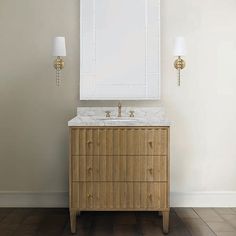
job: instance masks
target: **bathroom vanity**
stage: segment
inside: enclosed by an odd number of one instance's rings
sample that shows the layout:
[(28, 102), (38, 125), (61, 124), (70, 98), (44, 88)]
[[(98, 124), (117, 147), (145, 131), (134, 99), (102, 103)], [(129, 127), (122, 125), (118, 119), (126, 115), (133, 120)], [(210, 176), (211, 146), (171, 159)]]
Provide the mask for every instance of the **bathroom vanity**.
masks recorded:
[[(71, 232), (76, 233), (76, 216), (82, 211), (153, 211), (162, 212), (163, 220), (163, 231), (168, 234), (169, 222), (169, 147), (170, 122), (164, 119), (163, 120), (161, 108), (148, 108), (144, 109), (124, 108), (121, 118), (117, 118), (116, 109), (110, 108), (79, 108), (77, 117), (69, 121), (70, 137), (70, 155), (69, 160), (70, 164), (69, 189), (70, 206)], [(132, 109), (135, 113), (135, 117), (128, 117), (128, 115)], [(105, 117), (105, 112), (110, 109), (111, 117)]]

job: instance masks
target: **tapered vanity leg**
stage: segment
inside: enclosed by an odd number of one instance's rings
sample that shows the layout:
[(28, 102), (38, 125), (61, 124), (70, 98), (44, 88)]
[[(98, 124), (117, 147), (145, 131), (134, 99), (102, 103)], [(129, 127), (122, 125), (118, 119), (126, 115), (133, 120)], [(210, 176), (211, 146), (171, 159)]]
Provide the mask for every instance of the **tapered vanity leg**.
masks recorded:
[(71, 231), (72, 233), (76, 233), (76, 221), (77, 211), (75, 210), (70, 210), (70, 219)]
[(169, 231), (169, 211), (164, 211), (162, 212), (163, 218), (163, 231), (166, 235)]

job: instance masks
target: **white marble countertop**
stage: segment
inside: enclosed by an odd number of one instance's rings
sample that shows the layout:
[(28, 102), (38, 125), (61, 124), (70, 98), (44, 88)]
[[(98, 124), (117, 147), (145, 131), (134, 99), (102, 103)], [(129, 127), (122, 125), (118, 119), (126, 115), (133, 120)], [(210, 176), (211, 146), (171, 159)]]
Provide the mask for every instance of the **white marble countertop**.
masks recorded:
[(170, 126), (171, 122), (165, 119), (164, 120), (156, 119), (138, 118), (134, 118), (124, 117), (120, 119), (116, 118), (112, 118), (94, 117), (83, 117), (77, 116), (68, 122), (68, 126)]
[[(145, 108), (137, 108), (131, 107), (133, 108), (126, 107), (122, 108), (122, 117), (118, 119), (116, 112), (118, 108), (110, 107), (101, 107), (103, 108), (95, 107), (97, 108), (89, 107), (78, 108), (77, 116), (68, 122), (68, 126), (170, 126), (171, 122), (165, 118), (164, 109), (159, 107)], [(105, 111), (111, 111), (111, 118), (105, 118)], [(131, 110), (135, 112), (135, 117), (129, 117), (128, 115)]]

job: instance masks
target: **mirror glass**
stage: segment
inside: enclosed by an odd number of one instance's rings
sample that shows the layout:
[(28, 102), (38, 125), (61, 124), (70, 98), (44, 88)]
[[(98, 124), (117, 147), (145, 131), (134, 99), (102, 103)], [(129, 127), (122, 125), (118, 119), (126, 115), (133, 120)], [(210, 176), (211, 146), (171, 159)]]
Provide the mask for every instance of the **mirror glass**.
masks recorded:
[(155, 100), (160, 98), (160, 0), (81, 0), (81, 17), (80, 30), (81, 34), (80, 41), (80, 99), (85, 100)]

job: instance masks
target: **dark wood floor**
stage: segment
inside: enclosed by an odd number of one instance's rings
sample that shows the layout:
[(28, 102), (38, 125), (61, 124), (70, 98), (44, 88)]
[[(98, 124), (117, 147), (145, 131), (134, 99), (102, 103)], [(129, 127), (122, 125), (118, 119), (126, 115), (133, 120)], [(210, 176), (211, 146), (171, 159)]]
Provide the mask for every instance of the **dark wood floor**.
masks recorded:
[[(84, 236), (150, 236), (156, 236), (163, 235), (161, 230), (162, 224), (162, 218), (155, 212), (83, 212), (81, 216), (79, 217), (77, 225), (77, 235)], [(46, 236), (60, 236), (71, 235), (69, 225), (69, 218), (68, 209), (18, 209), (0, 208), (0, 236), (31, 236), (35, 235)], [(191, 235), (196, 236), (209, 236), (213, 235), (222, 236), (236, 236), (236, 209), (228, 208), (211, 209), (209, 208), (198, 208), (194, 209), (188, 208), (177, 208), (171, 210), (170, 225), (170, 231), (169, 235), (174, 236), (187, 236)]]

